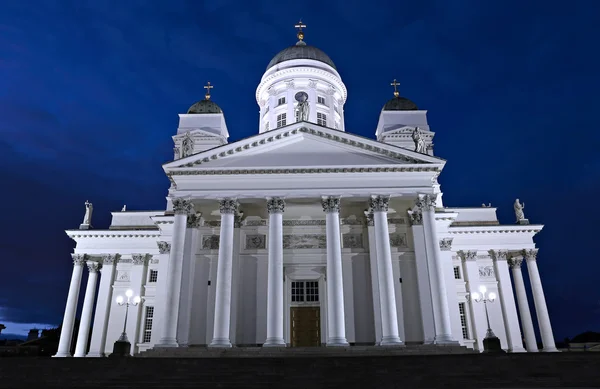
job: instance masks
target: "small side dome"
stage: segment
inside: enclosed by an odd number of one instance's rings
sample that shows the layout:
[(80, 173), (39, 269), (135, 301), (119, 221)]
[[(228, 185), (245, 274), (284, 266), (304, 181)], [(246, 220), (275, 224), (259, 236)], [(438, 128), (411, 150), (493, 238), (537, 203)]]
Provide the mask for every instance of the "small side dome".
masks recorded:
[(187, 114), (207, 114), (222, 113), (221, 108), (214, 102), (205, 98), (204, 100), (199, 101), (194, 104), (188, 109)]
[(391, 99), (384, 105), (383, 110), (386, 111), (393, 111), (398, 110), (402, 111), (419, 110), (416, 104), (410, 100), (404, 97), (397, 96)]

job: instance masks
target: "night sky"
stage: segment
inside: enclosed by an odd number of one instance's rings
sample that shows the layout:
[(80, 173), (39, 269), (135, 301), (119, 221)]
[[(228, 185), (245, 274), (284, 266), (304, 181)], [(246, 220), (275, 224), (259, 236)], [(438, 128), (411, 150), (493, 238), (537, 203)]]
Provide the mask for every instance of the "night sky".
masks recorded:
[[(74, 245), (63, 230), (77, 228), (83, 219), (86, 199), (94, 203), (93, 225), (101, 229), (109, 227), (110, 213), (127, 204), (127, 210), (164, 209), (168, 182), (160, 165), (172, 159), (172, 139), (181, 113), (204, 96), (205, 81), (213, 83), (212, 97), (224, 111), (232, 142), (258, 133), (258, 106), (253, 95), (268, 62), (277, 52), (296, 42), (294, 25), (300, 17), (307, 25), (305, 40), (326, 52), (334, 61), (348, 89), (345, 117), (346, 131), (373, 138), (380, 110), (393, 93), (390, 83), (395, 77), (401, 82), (400, 92), (428, 112), (428, 120), (435, 135), (435, 154), (449, 161), (440, 178), (446, 206), (497, 206), (500, 223), (514, 224), (513, 201), (517, 197), (526, 204), (525, 213), (532, 223), (546, 226), (535, 239), (540, 249), (538, 261), (556, 339), (591, 330), (600, 331), (600, 289), (596, 284), (600, 268), (597, 239), (600, 208), (595, 203), (600, 197), (599, 133), (600, 1), (444, 1), (234, 1), (41, 1), (0, 1), (0, 196), (3, 206), (0, 227), (0, 322), (7, 325), (6, 333), (21, 333), (34, 326), (58, 325), (62, 319), (72, 267), (71, 255)], [(80, 296), (83, 301), (85, 277)]]

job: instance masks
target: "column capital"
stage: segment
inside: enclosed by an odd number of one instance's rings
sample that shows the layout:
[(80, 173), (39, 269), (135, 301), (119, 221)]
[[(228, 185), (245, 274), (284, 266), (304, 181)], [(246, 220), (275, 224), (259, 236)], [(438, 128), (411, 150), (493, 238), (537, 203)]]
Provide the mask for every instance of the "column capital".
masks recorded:
[(523, 261), (523, 258), (519, 256), (513, 256), (508, 259), (508, 263), (512, 269), (520, 269)]
[(148, 261), (148, 254), (132, 254), (132, 259), (133, 265), (146, 265)]
[(239, 206), (237, 199), (229, 198), (225, 198), (220, 200), (219, 201), (219, 209), (221, 214), (236, 214), (237, 211)]
[(271, 198), (267, 198), (267, 209), (269, 214), (274, 213), (283, 213), (285, 209), (285, 202), (283, 198), (277, 197), (273, 197)]
[(373, 227), (374, 225), (374, 215), (371, 209), (367, 209), (364, 211), (365, 219), (367, 227)]
[(439, 246), (441, 251), (450, 251), (451, 249), (453, 238), (444, 238), (439, 240)]
[(91, 273), (96, 273), (102, 268), (102, 264), (98, 262), (94, 261), (88, 261), (86, 262), (88, 269), (88, 271)]
[(477, 257), (477, 251), (475, 250), (469, 250), (467, 251), (459, 251), (458, 253), (461, 258), (461, 259), (463, 262), (472, 261), (476, 261)]
[(202, 212), (194, 212), (196, 213), (191, 213), (188, 215), (187, 222), (187, 228), (197, 228), (201, 226), (202, 220)]
[(522, 252), (523, 256), (526, 260), (527, 261), (536, 261), (537, 256), (538, 252), (538, 249), (524, 249)]
[(157, 243), (160, 255), (161, 254), (166, 254), (170, 253), (171, 248), (171, 244), (170, 242), (162, 241), (157, 241)]
[(81, 265), (86, 261), (88, 256), (85, 254), (72, 254), (72, 258), (74, 266)]
[(340, 197), (338, 196), (323, 196), (321, 201), (324, 213), (339, 213), (340, 209)]
[(389, 207), (389, 202), (390, 196), (378, 195), (376, 196), (371, 196), (369, 199), (369, 206), (371, 210), (371, 212), (387, 212)]
[(102, 263), (105, 265), (113, 265), (115, 261), (119, 261), (117, 260), (121, 257), (120, 256), (119, 254), (104, 254), (102, 257)]
[(409, 210), (408, 212), (410, 225), (413, 226), (418, 225), (422, 225), (423, 223), (423, 217), (421, 209), (417, 207), (413, 210)]
[(173, 212), (177, 215), (188, 215), (194, 211), (194, 208), (192, 203), (190, 199), (184, 198), (173, 198), (172, 201), (173, 208)]
[(422, 211), (435, 211), (436, 207), (437, 194), (426, 194), (424, 195), (419, 195), (419, 196), (416, 201), (416, 206)]
[(496, 261), (504, 261), (508, 260), (508, 251), (506, 250), (489, 250), (489, 253), (493, 260)]

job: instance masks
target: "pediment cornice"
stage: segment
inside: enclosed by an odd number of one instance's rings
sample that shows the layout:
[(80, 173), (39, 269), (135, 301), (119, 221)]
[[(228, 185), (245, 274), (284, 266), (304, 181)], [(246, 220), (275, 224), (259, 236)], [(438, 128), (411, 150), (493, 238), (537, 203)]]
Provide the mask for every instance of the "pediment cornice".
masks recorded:
[(502, 225), (498, 226), (471, 226), (449, 227), (448, 234), (454, 235), (465, 234), (515, 234), (522, 233), (535, 235), (536, 234), (543, 229), (543, 225)]

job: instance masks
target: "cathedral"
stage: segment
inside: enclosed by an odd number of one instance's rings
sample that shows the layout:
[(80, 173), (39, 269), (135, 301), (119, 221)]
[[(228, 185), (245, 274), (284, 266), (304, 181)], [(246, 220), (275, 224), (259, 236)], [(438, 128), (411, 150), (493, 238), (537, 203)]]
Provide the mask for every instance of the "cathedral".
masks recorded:
[[(131, 355), (157, 348), (199, 346), (220, 348), (239, 347), (402, 347), (421, 344), (445, 346), (452, 345), (483, 351), (485, 337), (496, 337), (505, 352), (557, 351), (536, 260), (538, 251), (532, 238), (544, 227), (527, 221), (520, 200), (515, 201), (515, 224), (500, 225), (492, 205), (459, 208), (445, 205), (438, 178), (446, 162), (434, 153), (433, 132), (427, 122), (427, 112), (399, 93), (394, 79), (394, 96), (383, 104), (373, 139), (346, 133), (344, 113), (347, 91), (333, 61), (323, 51), (305, 42), (302, 22), (298, 23), (298, 42), (273, 56), (254, 94), (260, 111), (257, 135), (230, 143), (224, 112), (211, 98), (211, 84), (205, 85), (206, 96), (180, 115), (174, 139), (173, 160), (161, 166), (170, 182), (165, 209), (152, 211), (115, 211), (109, 229), (92, 229), (92, 204), (87, 202), (83, 224), (65, 233), (74, 240), (73, 267), (57, 357), (69, 357), (74, 341), (74, 357), (101, 357), (110, 355), (116, 341), (129, 341)], [(77, 335), (74, 326), (84, 272), (87, 279)], [(535, 312), (544, 349), (538, 350), (531, 309)], [(527, 265), (533, 299), (529, 301), (521, 268)]]

